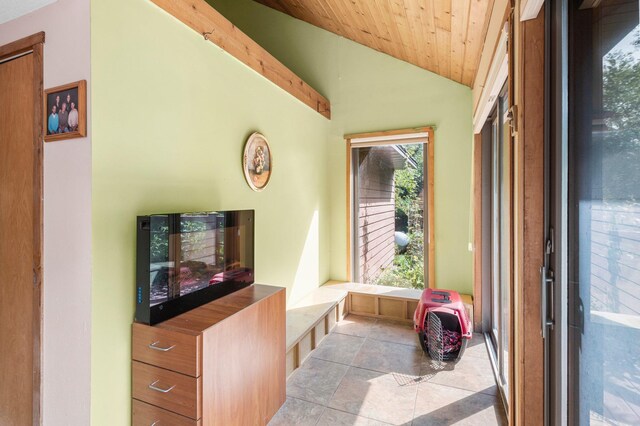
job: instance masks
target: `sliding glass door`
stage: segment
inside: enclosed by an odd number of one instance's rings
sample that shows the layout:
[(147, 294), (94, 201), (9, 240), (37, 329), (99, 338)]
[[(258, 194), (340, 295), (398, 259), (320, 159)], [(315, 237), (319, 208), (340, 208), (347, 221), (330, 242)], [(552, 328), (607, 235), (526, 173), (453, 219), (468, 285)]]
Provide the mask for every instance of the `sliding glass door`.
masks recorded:
[(487, 125), (491, 127), (491, 261), (490, 306), (490, 331), (491, 353), (500, 389), (506, 403), (508, 391), (510, 298), (510, 290), (512, 279), (511, 239), (512, 171), (512, 158), (510, 128), (508, 121), (508, 99), (506, 85), (497, 99), (495, 109)]
[(569, 413), (571, 424), (640, 424), (640, 33), (638, 0), (616, 1), (604, 0), (594, 7), (581, 9), (574, 6), (570, 12), (570, 76), (575, 88), (570, 95), (572, 135), (569, 140), (569, 269), (569, 394), (577, 396)]
[(640, 0), (603, 0), (598, 1), (565, 1), (554, 9), (555, 49), (566, 53), (554, 56), (555, 61), (566, 65), (566, 78), (550, 92), (554, 99), (565, 97), (565, 106), (555, 110), (555, 130), (552, 134), (552, 169), (556, 171), (552, 186), (557, 202), (551, 204), (561, 242), (553, 256), (557, 267), (554, 297), (561, 297), (555, 304), (550, 294), (548, 301), (553, 307), (548, 314), (556, 319), (554, 328), (549, 336), (548, 400), (550, 424), (591, 425), (640, 425)]

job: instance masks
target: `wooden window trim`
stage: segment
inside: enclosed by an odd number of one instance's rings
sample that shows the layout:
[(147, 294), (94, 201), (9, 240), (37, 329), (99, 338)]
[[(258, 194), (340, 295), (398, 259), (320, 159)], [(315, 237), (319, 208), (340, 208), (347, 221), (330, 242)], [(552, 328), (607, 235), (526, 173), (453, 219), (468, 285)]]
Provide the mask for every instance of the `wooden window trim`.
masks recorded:
[(411, 135), (419, 133), (426, 133), (433, 132), (433, 127), (417, 127), (415, 128), (411, 128), (382, 131), (370, 132), (349, 134), (344, 136), (344, 139), (348, 140), (369, 138), (380, 137), (386, 137), (407, 135)]
[(352, 206), (353, 198), (352, 189), (353, 185), (352, 154), (353, 147), (358, 144), (352, 141), (359, 139), (385, 137), (390, 137), (390, 139), (376, 143), (369, 143), (368, 145), (374, 144), (389, 145), (407, 143), (401, 140), (394, 140), (392, 136), (410, 135), (426, 133), (426, 149), (422, 154), (426, 153), (426, 161), (424, 165), (426, 169), (427, 206), (427, 214), (426, 223), (427, 231), (425, 249), (428, 258), (427, 271), (429, 288), (435, 288), (436, 277), (435, 266), (435, 248), (436, 244), (434, 198), (434, 189), (435, 141), (434, 128), (430, 126), (412, 128), (351, 134), (344, 136), (346, 143), (346, 254), (347, 258), (346, 265), (347, 280), (351, 280), (353, 267), (352, 262)]

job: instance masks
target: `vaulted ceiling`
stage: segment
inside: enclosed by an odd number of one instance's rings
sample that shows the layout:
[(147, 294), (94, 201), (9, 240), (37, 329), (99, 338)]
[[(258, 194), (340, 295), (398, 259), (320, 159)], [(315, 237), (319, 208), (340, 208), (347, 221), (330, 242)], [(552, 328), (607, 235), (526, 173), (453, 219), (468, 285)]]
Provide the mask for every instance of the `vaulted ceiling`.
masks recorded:
[(468, 86), (473, 86), (494, 0), (255, 0), (260, 3), (334, 33)]

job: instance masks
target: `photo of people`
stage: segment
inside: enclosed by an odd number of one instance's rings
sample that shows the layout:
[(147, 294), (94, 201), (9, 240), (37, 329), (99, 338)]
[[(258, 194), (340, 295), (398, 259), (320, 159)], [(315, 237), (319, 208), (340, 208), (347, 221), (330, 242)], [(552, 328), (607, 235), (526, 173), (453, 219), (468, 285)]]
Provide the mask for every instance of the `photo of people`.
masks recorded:
[(61, 92), (53, 93), (47, 95), (47, 102), (49, 115), (47, 122), (47, 135), (74, 132), (78, 131), (79, 120), (77, 107), (78, 103), (78, 87)]
[(46, 113), (45, 126), (46, 130), (45, 135), (45, 141), (57, 140), (85, 136), (85, 122), (83, 122), (85, 116), (84, 112), (86, 95), (86, 81), (80, 81), (78, 82), (69, 84), (46, 90), (45, 93), (45, 103)]
[(250, 187), (255, 191), (259, 191), (265, 188), (269, 181), (272, 169), (272, 163), (271, 152), (266, 138), (261, 133), (253, 133), (249, 138), (245, 146), (243, 162), (243, 166), (245, 177)]

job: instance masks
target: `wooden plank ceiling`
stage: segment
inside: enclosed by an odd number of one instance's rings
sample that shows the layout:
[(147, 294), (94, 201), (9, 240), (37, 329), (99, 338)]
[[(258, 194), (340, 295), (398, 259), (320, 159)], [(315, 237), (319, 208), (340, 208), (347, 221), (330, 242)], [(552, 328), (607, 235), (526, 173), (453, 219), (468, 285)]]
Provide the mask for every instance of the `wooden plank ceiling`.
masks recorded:
[(470, 87), (473, 85), (483, 45), (494, 0), (254, 0), (260, 3), (299, 19), (384, 53), (413, 64)]

